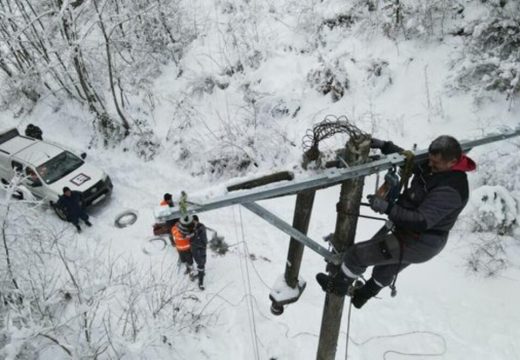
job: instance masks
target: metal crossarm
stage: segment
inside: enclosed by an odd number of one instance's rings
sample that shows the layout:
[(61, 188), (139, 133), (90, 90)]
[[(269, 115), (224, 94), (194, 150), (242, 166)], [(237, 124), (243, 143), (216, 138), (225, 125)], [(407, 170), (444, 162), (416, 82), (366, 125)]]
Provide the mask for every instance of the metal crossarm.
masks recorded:
[[(364, 164), (342, 168), (325, 169), (322, 173), (302, 179), (298, 179), (276, 183), (248, 190), (239, 190), (199, 203), (188, 202), (187, 214), (193, 214), (216, 209), (233, 205), (240, 204), (261, 217), (331, 261), (334, 255), (311, 239), (254, 202), (261, 200), (296, 194), (306, 190), (315, 190), (339, 184), (347, 180), (366, 176), (386, 170), (393, 167), (403, 165), (406, 160), (405, 156), (395, 153)], [(498, 133), (493, 133), (480, 139), (460, 141), (463, 151), (467, 152), (475, 147), (514, 137), (520, 136), (520, 126), (519, 128)], [(179, 208), (160, 207), (154, 210), (154, 215), (157, 221), (162, 222), (181, 217), (181, 212)], [(426, 160), (428, 156), (428, 149), (416, 151), (414, 161), (418, 162)]]
[(289, 224), (282, 220), (278, 217), (261, 206), (255, 203), (243, 203), (242, 206), (261, 217), (276, 227), (319, 254), (327, 260), (335, 264), (341, 264), (341, 254), (334, 254), (301, 232), (295, 229)]
[[(329, 187), (340, 183), (346, 180), (369, 175), (388, 169), (394, 166), (404, 164), (405, 157), (398, 154), (391, 154), (381, 159), (345, 169), (328, 169), (323, 171), (323, 173), (303, 179), (298, 179), (288, 182), (272, 184), (256, 189), (246, 190), (229, 193), (225, 195), (211, 199), (203, 203), (191, 203), (187, 210), (190, 214), (203, 212), (237, 204), (249, 203), (260, 200), (295, 194), (301, 191)], [(175, 207), (171, 208), (164, 207), (156, 208), (155, 216), (158, 221), (165, 221), (180, 217), (181, 213), (179, 209)]]
[[(383, 157), (380, 159), (363, 164), (346, 168), (340, 168), (326, 169), (320, 174), (301, 179), (268, 185), (262, 187), (249, 190), (238, 191), (220, 196), (201, 203), (191, 203), (187, 210), (190, 214), (203, 212), (237, 204), (249, 203), (260, 200), (295, 194), (301, 191), (308, 190), (315, 190), (339, 184), (346, 180), (366, 176), (383, 171), (395, 166), (403, 165), (406, 160), (405, 156), (395, 153)], [(468, 141), (461, 141), (461, 145), (464, 151), (468, 151), (474, 147), (518, 136), (520, 135), (520, 129), (513, 131), (508, 131), (497, 134), (491, 134), (484, 138)], [(182, 216), (179, 208), (166, 208), (162, 207), (155, 210), (155, 217), (159, 220), (170, 220)], [(416, 152), (415, 157), (415, 161), (422, 161), (426, 159), (428, 155), (428, 150), (424, 149)]]

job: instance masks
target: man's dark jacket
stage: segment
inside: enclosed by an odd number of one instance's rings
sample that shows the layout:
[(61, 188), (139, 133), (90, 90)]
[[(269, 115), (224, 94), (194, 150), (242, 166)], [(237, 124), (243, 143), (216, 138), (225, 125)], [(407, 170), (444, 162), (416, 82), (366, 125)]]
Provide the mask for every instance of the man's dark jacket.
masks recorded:
[(81, 193), (77, 191), (71, 191), (71, 196), (60, 195), (57, 205), (63, 209), (69, 221), (76, 222), (83, 212), (81, 204)]
[[(413, 234), (423, 242), (434, 245), (442, 243), (447, 237), (449, 231), (453, 226), (458, 216), (467, 203), (469, 195), (469, 189), (466, 172), (476, 169), (475, 163), (468, 157), (463, 155), (459, 161), (448, 171), (432, 173), (427, 160), (418, 164), (414, 167), (414, 175), (408, 188), (400, 196), (389, 212), (389, 218), (395, 225), (397, 233), (402, 232), (409, 235)], [(386, 142), (381, 150), (384, 154), (388, 154), (403, 151), (403, 149), (390, 142)]]
[(207, 239), (207, 234), (205, 225), (200, 222), (196, 224), (194, 231), (194, 235), (191, 240), (191, 246), (192, 248), (201, 249), (206, 249), (208, 240)]

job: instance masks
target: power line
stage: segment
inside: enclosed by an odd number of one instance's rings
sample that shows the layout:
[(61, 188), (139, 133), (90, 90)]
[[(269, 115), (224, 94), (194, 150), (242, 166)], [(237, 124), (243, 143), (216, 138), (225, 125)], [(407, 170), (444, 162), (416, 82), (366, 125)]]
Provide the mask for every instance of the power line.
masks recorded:
[[(245, 234), (243, 225), (242, 216), (240, 208), (239, 209), (239, 217), (241, 233), (240, 235), (242, 240), (244, 254), (243, 254), (246, 258), (243, 263), (242, 258), (243, 257), (239, 256), (241, 275), (242, 275), (242, 280), (245, 292), (248, 298), (247, 305), (248, 316), (249, 322), (250, 332), (253, 344), (253, 348), (255, 353), (255, 359), (260, 360), (259, 350), (258, 343), (258, 335), (256, 330), (256, 326), (253, 307), (251, 297), (252, 295), (250, 277), (247, 262), (248, 253), (247, 246), (245, 242)], [(239, 238), (239, 235), (237, 233), (238, 226), (237, 225), (235, 213), (235, 207), (233, 207), (233, 219), (236, 237)]]

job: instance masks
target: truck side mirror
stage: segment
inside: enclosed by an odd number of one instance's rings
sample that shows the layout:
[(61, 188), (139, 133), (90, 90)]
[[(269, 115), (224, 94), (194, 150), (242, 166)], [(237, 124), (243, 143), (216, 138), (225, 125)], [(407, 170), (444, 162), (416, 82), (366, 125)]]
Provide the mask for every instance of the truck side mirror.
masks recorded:
[(80, 154), (81, 159), (83, 159), (83, 161), (86, 157), (88, 155), (84, 152)]

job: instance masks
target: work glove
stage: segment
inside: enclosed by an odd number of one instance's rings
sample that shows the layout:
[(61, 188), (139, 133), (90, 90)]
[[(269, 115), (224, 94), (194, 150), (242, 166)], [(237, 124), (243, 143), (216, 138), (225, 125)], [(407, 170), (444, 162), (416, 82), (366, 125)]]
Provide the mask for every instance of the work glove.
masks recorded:
[(376, 195), (368, 195), (367, 198), (371, 209), (378, 213), (383, 214), (388, 214), (390, 211), (390, 206), (389, 202), (382, 198)]
[(375, 149), (381, 149), (384, 147), (385, 143), (387, 142), (376, 138), (371, 138), (370, 148)]

